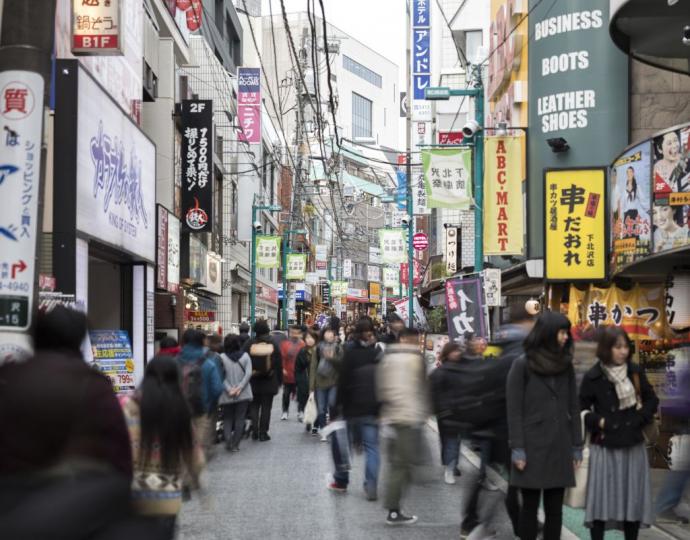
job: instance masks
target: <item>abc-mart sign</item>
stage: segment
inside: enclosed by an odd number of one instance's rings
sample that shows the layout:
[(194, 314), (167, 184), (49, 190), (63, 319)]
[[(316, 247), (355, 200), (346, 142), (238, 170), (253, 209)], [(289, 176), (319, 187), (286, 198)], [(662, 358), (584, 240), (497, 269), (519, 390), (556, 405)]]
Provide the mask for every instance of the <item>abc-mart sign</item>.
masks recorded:
[(122, 55), (122, 37), (121, 33), (122, 9), (123, 0), (71, 0), (71, 52), (76, 55)]

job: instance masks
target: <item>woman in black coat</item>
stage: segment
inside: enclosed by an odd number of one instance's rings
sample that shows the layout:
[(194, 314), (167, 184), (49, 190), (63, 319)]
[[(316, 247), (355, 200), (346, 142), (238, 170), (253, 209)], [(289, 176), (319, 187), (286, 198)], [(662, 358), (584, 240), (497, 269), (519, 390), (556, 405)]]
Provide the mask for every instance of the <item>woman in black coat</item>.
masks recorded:
[(525, 355), (514, 362), (508, 377), (507, 388), (507, 411), (512, 464), (510, 484), (521, 489), (523, 500), (519, 521), (520, 540), (534, 540), (537, 536), (537, 511), (543, 494), (545, 516), (544, 540), (560, 540), (562, 524), (562, 508), (565, 489), (575, 485), (574, 469), (582, 459), (582, 439), (577, 391), (573, 366), (573, 347), (569, 320), (561, 313), (545, 312), (539, 318), (524, 343)]
[(608, 327), (601, 335), (597, 350), (598, 362), (586, 374), (580, 387), (580, 401), (582, 410), (586, 411), (585, 424), (592, 437), (587, 488), (585, 523), (590, 528), (592, 540), (603, 540), (606, 529), (623, 529), (626, 540), (636, 540), (641, 525), (648, 527), (653, 521), (650, 472), (642, 429), (653, 421), (659, 402), (641, 367), (631, 363), (632, 345), (625, 331), (617, 327)]

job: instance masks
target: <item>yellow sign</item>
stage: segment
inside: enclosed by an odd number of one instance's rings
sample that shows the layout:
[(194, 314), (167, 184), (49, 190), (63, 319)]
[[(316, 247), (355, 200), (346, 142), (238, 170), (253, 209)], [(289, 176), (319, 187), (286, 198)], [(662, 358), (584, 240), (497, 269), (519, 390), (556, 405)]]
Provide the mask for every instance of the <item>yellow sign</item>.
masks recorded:
[(591, 169), (589, 170), (559, 170), (547, 171), (545, 177), (545, 260), (546, 280), (605, 280), (606, 273), (605, 200), (605, 173), (603, 169)]
[(491, 137), (485, 139), (485, 178), (484, 213), (484, 255), (522, 255), (524, 247), (522, 182), (524, 178), (523, 137)]

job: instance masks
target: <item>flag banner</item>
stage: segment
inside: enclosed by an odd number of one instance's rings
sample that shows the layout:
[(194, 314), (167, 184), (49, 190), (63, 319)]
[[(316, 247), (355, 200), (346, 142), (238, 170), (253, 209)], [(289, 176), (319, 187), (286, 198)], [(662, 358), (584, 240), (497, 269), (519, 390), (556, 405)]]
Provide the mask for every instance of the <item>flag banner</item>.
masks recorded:
[(262, 235), (256, 237), (256, 264), (257, 268), (280, 268), (280, 256), (281, 236), (274, 236)]
[(445, 287), (447, 315), (449, 334), (452, 341), (461, 342), (470, 334), (489, 339), (489, 328), (488, 309), (485, 304), (481, 277), (477, 275), (472, 277), (466, 277), (447, 280)]
[(330, 293), (332, 298), (338, 298), (343, 297), (348, 295), (348, 281), (330, 281)]
[(469, 209), (472, 197), (472, 151), (468, 148), (453, 148), (451, 149), (431, 149), (422, 151), (422, 159), (424, 174), (424, 180), (427, 196), (427, 208), (440, 208)]
[(307, 256), (306, 254), (288, 254), (286, 262), (287, 264), (287, 268), (283, 270), (286, 271), (286, 280), (297, 280), (302, 281), (306, 280)]
[(524, 154), (524, 137), (485, 137), (484, 218), (484, 235), (483, 239), (485, 255), (523, 255), (524, 247), (523, 200), (522, 185), (525, 177)]
[(547, 280), (563, 281), (582, 280), (602, 280), (606, 278), (605, 199), (605, 169), (590, 169), (588, 170), (548, 170), (545, 175), (545, 263)]
[(398, 264), (407, 261), (406, 236), (404, 229), (383, 229), (379, 230), (380, 250), (380, 259), (383, 264)]
[(398, 265), (393, 267), (383, 267), (383, 284), (385, 288), (392, 288), (396, 290), (396, 292), (400, 285), (399, 275), (400, 277), (400, 268)]
[[(414, 317), (413, 321), (415, 327), (422, 330), (427, 329), (428, 325), (424, 311), (416, 297), (414, 297), (413, 300)], [(407, 327), (409, 324), (408, 308), (409, 304), (408, 297), (392, 302), (396, 309), (396, 313), (404, 322)]]
[[(421, 265), (417, 259), (414, 259), (413, 272), (413, 283), (415, 286), (421, 284), (422, 280), (421, 270)], [(407, 286), (409, 282), (409, 276), (408, 263), (402, 263), (400, 266), (400, 280), (403, 285)]]

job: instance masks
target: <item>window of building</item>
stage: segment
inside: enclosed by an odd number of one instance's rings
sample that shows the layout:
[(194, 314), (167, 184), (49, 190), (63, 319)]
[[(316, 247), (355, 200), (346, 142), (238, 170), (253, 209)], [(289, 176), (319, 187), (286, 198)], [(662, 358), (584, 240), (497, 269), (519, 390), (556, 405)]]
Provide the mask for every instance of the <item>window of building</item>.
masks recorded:
[(343, 55), (343, 67), (347, 70), (381, 89), (382, 87), (382, 77), (380, 75), (352, 59), (346, 55)]
[(483, 35), (482, 30), (467, 30), (465, 33), (465, 54), (469, 62), (474, 63), (483, 60), (478, 55), (482, 46)]
[(372, 137), (372, 101), (354, 92), (352, 93), (352, 137)]

